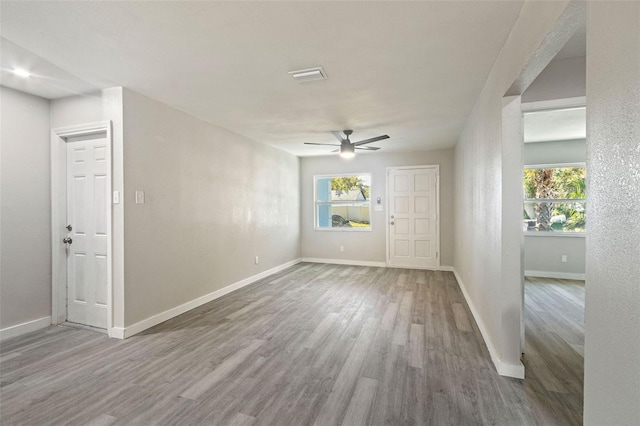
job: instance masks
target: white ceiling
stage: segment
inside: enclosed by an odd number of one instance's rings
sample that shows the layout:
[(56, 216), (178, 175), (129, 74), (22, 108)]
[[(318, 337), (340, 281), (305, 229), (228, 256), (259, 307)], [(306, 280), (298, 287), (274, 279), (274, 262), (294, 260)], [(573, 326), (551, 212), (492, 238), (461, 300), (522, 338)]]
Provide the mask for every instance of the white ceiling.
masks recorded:
[[(392, 138), (373, 144), (385, 151), (409, 151), (453, 147), (490, 70), (519, 13), (522, 1), (388, 2), (1, 2), (2, 68), (31, 67), (35, 74), (27, 83), (1, 72), (2, 84), (52, 99), (97, 88), (123, 86), (257, 141), (303, 156), (328, 154), (329, 148), (304, 146), (303, 142), (334, 143), (330, 130), (354, 129), (353, 141), (388, 133)], [(292, 70), (323, 66), (329, 80), (302, 84), (295, 83), (287, 73)]]
[(525, 143), (532, 142), (558, 141), (567, 140), (586, 139), (586, 109), (583, 107), (575, 108), (530, 112), (524, 114), (524, 139)]

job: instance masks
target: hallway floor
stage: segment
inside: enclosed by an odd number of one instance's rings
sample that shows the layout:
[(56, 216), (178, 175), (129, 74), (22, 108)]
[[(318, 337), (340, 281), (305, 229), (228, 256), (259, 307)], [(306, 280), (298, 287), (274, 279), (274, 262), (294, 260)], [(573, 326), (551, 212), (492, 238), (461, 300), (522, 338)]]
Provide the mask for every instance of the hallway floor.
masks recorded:
[(545, 298), (558, 299), (546, 290), (526, 290), (533, 309), (527, 315), (527, 381), (498, 376), (452, 272), (442, 272), (302, 263), (223, 297), (121, 342), (90, 331), (57, 326), (4, 342), (0, 350), (0, 423), (4, 425), (38, 424), (149, 425), (155, 424), (288, 425), (381, 424), (404, 425), (470, 425), (577, 424), (582, 413), (577, 402), (576, 361), (562, 361), (558, 367), (543, 360), (546, 355), (568, 352), (563, 339), (570, 339), (579, 350), (580, 339), (558, 325), (548, 331), (550, 321), (537, 307), (546, 306)]
[(543, 401), (546, 407), (543, 411), (553, 420), (564, 420), (562, 424), (581, 425), (583, 409), (584, 341), (584, 310), (585, 290), (584, 281), (527, 277), (525, 283), (525, 352), (523, 359), (526, 371), (525, 389), (532, 395), (546, 395)]

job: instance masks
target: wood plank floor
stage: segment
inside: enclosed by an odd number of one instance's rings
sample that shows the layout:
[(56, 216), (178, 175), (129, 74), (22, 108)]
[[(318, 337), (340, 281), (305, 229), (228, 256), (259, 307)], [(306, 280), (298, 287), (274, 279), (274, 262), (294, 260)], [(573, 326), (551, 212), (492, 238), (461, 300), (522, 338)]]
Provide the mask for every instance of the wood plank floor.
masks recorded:
[[(563, 392), (576, 389), (562, 377), (541, 372), (531, 384), (497, 375), (481, 336), (452, 273), (302, 263), (123, 341), (115, 340), (93, 332), (64, 327), (53, 327), (5, 342), (0, 349), (0, 424), (7, 425), (89, 424), (96, 425), (211, 424), (230, 425), (376, 425), (569, 424), (578, 418), (559, 413)], [(544, 354), (543, 345), (531, 339), (533, 348)], [(536, 329), (536, 315), (531, 320), (531, 329)], [(527, 373), (539, 366), (532, 361)]]
[(525, 353), (522, 357), (526, 372), (525, 389), (530, 396), (545, 395), (540, 401), (543, 406), (540, 413), (541, 419), (547, 419), (544, 423), (556, 422), (569, 425), (582, 425), (583, 408), (584, 344), (584, 306), (585, 290), (584, 281), (526, 277), (525, 286)]

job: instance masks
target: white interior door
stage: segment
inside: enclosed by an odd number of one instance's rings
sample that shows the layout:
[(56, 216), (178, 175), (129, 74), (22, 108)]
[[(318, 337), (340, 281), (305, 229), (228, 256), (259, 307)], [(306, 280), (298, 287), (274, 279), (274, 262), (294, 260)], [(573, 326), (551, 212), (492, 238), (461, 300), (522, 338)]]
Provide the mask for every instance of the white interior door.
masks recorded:
[(67, 321), (102, 328), (107, 328), (107, 284), (108, 256), (107, 245), (108, 235), (107, 208), (109, 208), (108, 161), (109, 150), (106, 136), (94, 137), (76, 141), (67, 140), (67, 220), (68, 226), (67, 243)]
[(388, 265), (402, 267), (435, 268), (439, 267), (438, 216), (438, 169), (434, 167), (422, 167), (420, 168), (401, 168), (389, 169), (387, 179), (389, 203), (388, 238)]

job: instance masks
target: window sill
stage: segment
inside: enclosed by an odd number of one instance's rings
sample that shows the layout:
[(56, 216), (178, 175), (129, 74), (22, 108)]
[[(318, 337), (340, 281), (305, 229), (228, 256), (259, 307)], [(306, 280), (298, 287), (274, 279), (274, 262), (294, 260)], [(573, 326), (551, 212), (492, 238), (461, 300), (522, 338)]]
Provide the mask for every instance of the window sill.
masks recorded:
[(315, 231), (330, 232), (371, 232), (371, 228), (348, 227), (344, 227), (340, 228), (339, 227), (333, 228), (316, 228), (318, 227), (314, 228)]
[(586, 238), (586, 232), (558, 232), (540, 231), (534, 232), (528, 231), (524, 232), (525, 237), (561, 237), (582, 238)]

